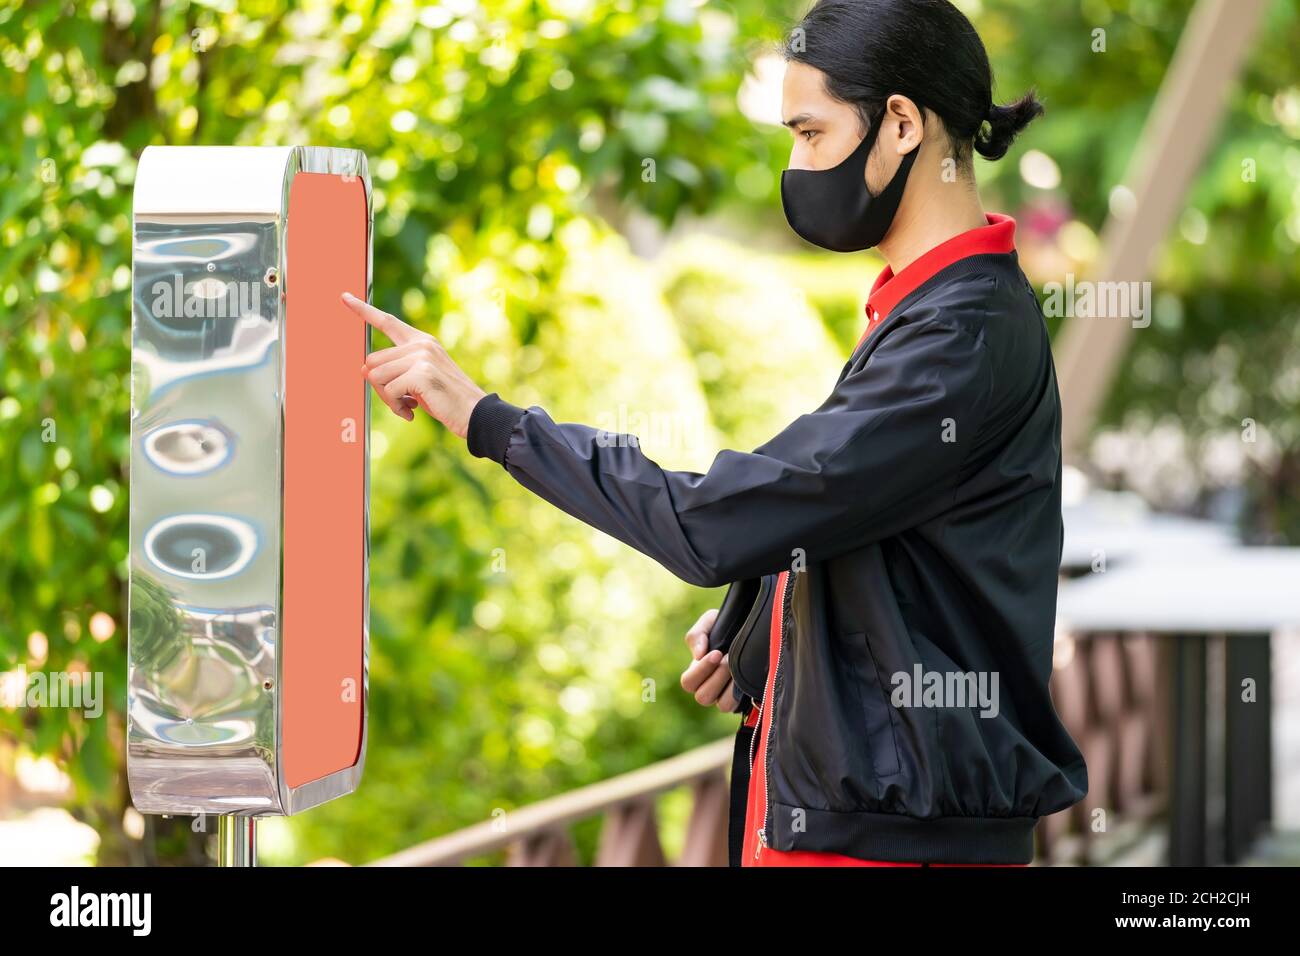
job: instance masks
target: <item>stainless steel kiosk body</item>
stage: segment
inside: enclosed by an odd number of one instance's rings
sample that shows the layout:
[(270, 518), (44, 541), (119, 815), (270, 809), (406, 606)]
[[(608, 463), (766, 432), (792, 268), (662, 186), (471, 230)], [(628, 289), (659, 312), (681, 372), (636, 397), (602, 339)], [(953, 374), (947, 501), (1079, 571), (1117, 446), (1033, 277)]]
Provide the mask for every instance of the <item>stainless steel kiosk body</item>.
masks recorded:
[[(343, 290), (369, 300), (373, 214), (366, 156), (358, 150), (311, 147), (149, 147), (139, 160), (133, 211), (128, 778), (134, 805), (144, 813), (253, 817), (292, 814), (355, 790), (362, 774), (366, 741), (368, 626), (368, 386), (358, 370), (369, 349), (369, 329), (338, 301)], [(252, 824), (245, 818), (238, 826), (244, 836), (242, 862), (251, 862)]]

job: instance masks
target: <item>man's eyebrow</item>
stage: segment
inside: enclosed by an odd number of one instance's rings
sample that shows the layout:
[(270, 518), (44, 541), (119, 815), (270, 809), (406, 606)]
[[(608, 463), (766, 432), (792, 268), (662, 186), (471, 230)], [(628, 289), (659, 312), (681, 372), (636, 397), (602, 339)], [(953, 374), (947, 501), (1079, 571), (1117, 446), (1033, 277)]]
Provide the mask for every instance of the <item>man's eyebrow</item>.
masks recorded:
[(792, 129), (814, 119), (810, 113), (801, 113), (790, 119), (783, 121), (783, 125)]

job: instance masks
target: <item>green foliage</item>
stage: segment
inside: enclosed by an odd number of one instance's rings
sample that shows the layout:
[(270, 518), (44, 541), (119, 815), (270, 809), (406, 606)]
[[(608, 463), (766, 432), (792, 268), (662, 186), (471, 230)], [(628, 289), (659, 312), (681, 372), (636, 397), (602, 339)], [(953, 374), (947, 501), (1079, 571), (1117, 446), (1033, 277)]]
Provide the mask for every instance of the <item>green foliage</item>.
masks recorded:
[[(762, 443), (795, 418), (816, 408), (829, 393), (847, 354), (831, 337), (801, 278), (806, 270), (790, 264), (788, 257), (757, 255), (739, 246), (703, 237), (693, 237), (674, 246), (664, 257), (660, 268), (665, 294), (678, 321), (717, 425), (739, 447), (747, 450)], [(860, 305), (852, 310), (860, 317), (866, 282), (850, 283), (846, 294)], [(827, 297), (835, 286), (813, 282)]]

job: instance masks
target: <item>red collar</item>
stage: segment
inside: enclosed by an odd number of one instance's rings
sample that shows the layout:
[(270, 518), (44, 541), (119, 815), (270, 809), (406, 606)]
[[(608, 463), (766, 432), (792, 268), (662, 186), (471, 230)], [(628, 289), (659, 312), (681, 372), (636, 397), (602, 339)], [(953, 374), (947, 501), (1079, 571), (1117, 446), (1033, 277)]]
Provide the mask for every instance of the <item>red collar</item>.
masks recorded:
[(907, 266), (896, 276), (887, 264), (878, 276), (869, 294), (866, 307), (868, 323), (859, 344), (879, 325), (887, 318), (897, 304), (926, 281), (943, 269), (961, 259), (977, 254), (996, 253), (1006, 254), (1014, 251), (1015, 220), (1009, 216), (990, 213), (987, 217), (989, 225), (972, 229), (949, 239), (930, 250)]

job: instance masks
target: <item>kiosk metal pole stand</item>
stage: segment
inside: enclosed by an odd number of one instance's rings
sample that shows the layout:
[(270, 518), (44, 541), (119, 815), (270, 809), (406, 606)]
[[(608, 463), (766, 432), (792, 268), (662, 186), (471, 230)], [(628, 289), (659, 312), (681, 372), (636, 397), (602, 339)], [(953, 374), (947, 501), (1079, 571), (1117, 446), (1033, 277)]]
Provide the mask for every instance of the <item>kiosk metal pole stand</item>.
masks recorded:
[(256, 867), (256, 817), (221, 815), (218, 819), (218, 867)]

